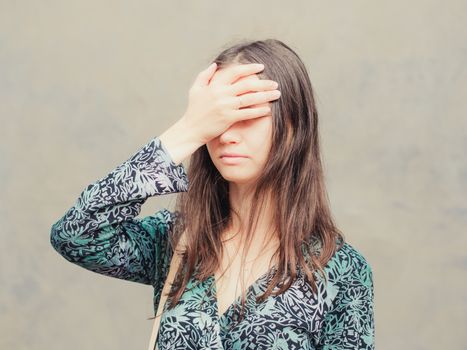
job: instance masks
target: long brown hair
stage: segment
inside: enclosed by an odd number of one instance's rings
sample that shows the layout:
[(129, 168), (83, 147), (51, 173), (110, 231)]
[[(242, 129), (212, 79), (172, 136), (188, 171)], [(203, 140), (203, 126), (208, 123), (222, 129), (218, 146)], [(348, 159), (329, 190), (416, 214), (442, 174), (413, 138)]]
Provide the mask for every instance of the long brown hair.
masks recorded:
[[(278, 262), (274, 276), (264, 294), (257, 298), (257, 302), (264, 301), (271, 293), (280, 294), (289, 288), (297, 276), (297, 268), (304, 269), (306, 279), (316, 294), (317, 289), (313, 272), (319, 270), (326, 281), (323, 269), (327, 262), (344, 243), (344, 236), (334, 224), (331, 213), (325, 185), (322, 163), (320, 157), (320, 145), (318, 129), (318, 115), (312, 86), (305, 66), (299, 57), (289, 46), (276, 39), (243, 41), (225, 49), (214, 59), (219, 69), (235, 63), (262, 63), (265, 67), (263, 71), (257, 74), (260, 79), (270, 79), (278, 82), (282, 97), (272, 102), (272, 144), (269, 155), (262, 173), (255, 184), (253, 201), (245, 233), (249, 245), (253, 236), (260, 210), (272, 194), (273, 222), (279, 245), (273, 256)], [(238, 215), (229, 205), (229, 186), (212, 162), (207, 148), (204, 144), (191, 155), (187, 174), (189, 181), (189, 190), (177, 195), (175, 211), (182, 217), (175, 224), (170, 244), (175, 247), (184, 231), (184, 247), (181, 252), (182, 260), (168, 296), (170, 309), (177, 304), (193, 274), (200, 283), (219, 270), (222, 253), (222, 234), (228, 226), (232, 215)], [(245, 294), (242, 292), (242, 316), (245, 303)], [(279, 290), (272, 291), (279, 285)]]

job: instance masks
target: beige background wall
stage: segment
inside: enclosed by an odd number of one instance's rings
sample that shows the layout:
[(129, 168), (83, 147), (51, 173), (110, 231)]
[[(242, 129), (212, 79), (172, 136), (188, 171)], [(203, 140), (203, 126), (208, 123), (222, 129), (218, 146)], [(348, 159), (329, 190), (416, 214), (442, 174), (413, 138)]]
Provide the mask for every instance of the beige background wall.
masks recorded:
[[(53, 250), (49, 242), (50, 227), (72, 205), (81, 191), (90, 183), (107, 174), (152, 137), (160, 134), (181, 116), (186, 106), (188, 90), (195, 76), (219, 50), (241, 38), (260, 39), (275, 37), (293, 47), (306, 63), (317, 94), (329, 194), (336, 220), (350, 242), (366, 256), (373, 268), (375, 280), (376, 343), (378, 349), (465, 349), (467, 338), (467, 158), (467, 3), (463, 1), (268, 1), (261, 2), (239, 1), (160, 2), (154, 1), (1, 1), (0, 6), (0, 173), (1, 178), (0, 313), (0, 349), (146, 349), (151, 330), (152, 288), (95, 274), (67, 262)], [(175, 197), (151, 198), (143, 208), (141, 216), (148, 215), (164, 206), (172, 207)]]

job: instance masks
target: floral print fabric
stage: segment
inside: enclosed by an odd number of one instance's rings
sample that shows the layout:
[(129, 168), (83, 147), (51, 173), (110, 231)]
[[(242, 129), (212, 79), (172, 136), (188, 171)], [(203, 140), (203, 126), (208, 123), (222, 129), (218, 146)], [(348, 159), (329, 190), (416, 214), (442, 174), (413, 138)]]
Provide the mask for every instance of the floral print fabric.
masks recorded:
[[(301, 273), (288, 290), (279, 296), (270, 295), (264, 302), (257, 304), (254, 298), (266, 291), (267, 283), (271, 278), (274, 268), (259, 278), (247, 288), (245, 318), (237, 323), (238, 312), (241, 302), (239, 297), (219, 318), (217, 310), (214, 275), (201, 282), (192, 278), (175, 308), (170, 310), (165, 302), (155, 348), (162, 349), (374, 349), (374, 295), (372, 269), (361, 253), (346, 241), (325, 267), (328, 284), (324, 283), (322, 275), (315, 273), (319, 293), (314, 294)], [(179, 214), (164, 208), (149, 216), (137, 218), (143, 204), (151, 196), (187, 191), (189, 183), (183, 163), (176, 165), (158, 137), (154, 137), (131, 157), (102, 178), (86, 187), (73, 205), (51, 228), (50, 242), (54, 249), (67, 260), (86, 269), (103, 275), (153, 286), (154, 290), (154, 313), (156, 313), (164, 283), (167, 277), (173, 252), (168, 240), (171, 230)]]

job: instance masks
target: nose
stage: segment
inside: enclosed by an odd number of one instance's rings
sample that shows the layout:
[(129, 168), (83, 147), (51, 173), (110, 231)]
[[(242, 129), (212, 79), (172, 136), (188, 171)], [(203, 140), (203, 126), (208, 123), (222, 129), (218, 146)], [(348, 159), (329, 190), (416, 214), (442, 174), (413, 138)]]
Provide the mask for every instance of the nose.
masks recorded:
[(241, 139), (241, 134), (239, 126), (240, 126), (241, 122), (241, 121), (233, 124), (225, 131), (219, 136), (219, 142), (222, 143), (238, 143)]

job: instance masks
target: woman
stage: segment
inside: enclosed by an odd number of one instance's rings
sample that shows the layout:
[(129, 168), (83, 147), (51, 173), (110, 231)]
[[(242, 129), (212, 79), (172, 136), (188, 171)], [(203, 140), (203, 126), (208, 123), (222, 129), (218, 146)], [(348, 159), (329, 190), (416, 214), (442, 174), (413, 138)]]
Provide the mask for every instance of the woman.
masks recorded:
[[(51, 228), (51, 244), (67, 260), (100, 274), (154, 286), (154, 310), (159, 322), (157, 335), (152, 335), (160, 349), (374, 349), (373, 281), (371, 267), (361, 253), (349, 244), (333, 222), (326, 193), (319, 146), (318, 115), (309, 78), (305, 66), (294, 51), (278, 39), (241, 43), (224, 50), (208, 68), (199, 73), (189, 92), (189, 104), (183, 116), (160, 136), (153, 138), (130, 158), (104, 177), (85, 188), (72, 208)], [(150, 216), (136, 218), (147, 197), (179, 192), (174, 212), (164, 208)], [(181, 162), (189, 157), (188, 173)]]

